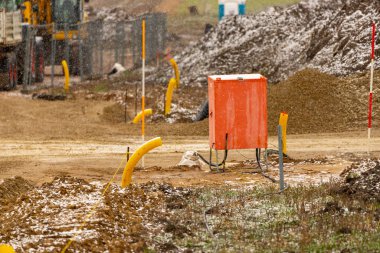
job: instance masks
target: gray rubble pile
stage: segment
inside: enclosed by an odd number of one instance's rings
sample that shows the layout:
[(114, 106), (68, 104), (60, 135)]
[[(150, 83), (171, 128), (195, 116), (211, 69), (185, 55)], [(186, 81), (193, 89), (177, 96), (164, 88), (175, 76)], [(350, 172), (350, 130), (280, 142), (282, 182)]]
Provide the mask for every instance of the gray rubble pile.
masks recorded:
[[(241, 16), (226, 18), (215, 28), (194, 45), (189, 47), (181, 54), (176, 57), (183, 76), (183, 83), (187, 85), (207, 84), (207, 75), (214, 74), (249, 73), (259, 72), (268, 77), (270, 82), (280, 82), (299, 70), (306, 68), (315, 68), (327, 73), (337, 75), (345, 75), (366, 70), (370, 64), (371, 24), (372, 19), (379, 24), (380, 10), (380, 1), (368, 0), (305, 0), (300, 3), (284, 8), (274, 7), (252, 16)], [(151, 81), (167, 82), (167, 76), (152, 76)], [(170, 69), (164, 74), (169, 75)]]
[(130, 15), (129, 15), (125, 9), (121, 8), (108, 8), (104, 7), (95, 11), (93, 8), (89, 9), (89, 16), (91, 21), (95, 22), (93, 26), (89, 27), (94, 35), (99, 35), (105, 48), (114, 48), (117, 46), (121, 47), (130, 43), (130, 36), (132, 29), (132, 21), (136, 18)]
[(96, 11), (92, 8), (88, 10), (90, 18), (93, 20), (101, 20), (105, 22), (121, 22), (131, 20), (132, 18), (127, 12), (125, 9), (121, 8), (111, 8), (103, 7), (101, 8), (96, 10)]

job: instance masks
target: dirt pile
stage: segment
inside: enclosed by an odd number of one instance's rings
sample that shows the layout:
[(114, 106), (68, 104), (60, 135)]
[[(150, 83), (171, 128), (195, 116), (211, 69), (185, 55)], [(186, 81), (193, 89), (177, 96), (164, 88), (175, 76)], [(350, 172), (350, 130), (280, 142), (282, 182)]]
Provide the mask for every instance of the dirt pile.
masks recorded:
[[(364, 129), (367, 125), (368, 99), (368, 88), (369, 76), (354, 76), (346, 78), (340, 78), (311, 69), (307, 69), (297, 73), (286, 81), (276, 85), (271, 85), (269, 89), (268, 100), (268, 113), (269, 131), (275, 135), (280, 112), (284, 111), (289, 113), (289, 133), (293, 134), (346, 131), (360, 128)], [(380, 124), (378, 117), (377, 119), (379, 109), (374, 110), (374, 125), (377, 126)], [(378, 108), (380, 101), (380, 97), (375, 97), (375, 108)], [(376, 80), (378, 80), (378, 74), (376, 74)], [(376, 87), (376, 91), (380, 90)]]
[(24, 179), (20, 177), (16, 177), (11, 179), (6, 179), (5, 181), (0, 184), (0, 206), (7, 204), (9, 202), (13, 202), (24, 193), (32, 189), (33, 187), (31, 183)]
[(342, 192), (351, 195), (353, 195), (361, 199), (369, 200), (373, 200), (380, 201), (380, 160), (363, 161), (354, 163), (348, 168), (344, 171), (343, 171), (341, 175), (344, 179), (343, 185), (340, 190)]
[[(323, 0), (305, 0), (300, 3), (286, 8), (274, 7), (252, 16), (242, 16), (226, 18), (215, 28), (194, 45), (187, 48), (176, 58), (182, 73), (184, 85), (207, 84), (207, 75), (213, 74), (252, 73), (258, 72), (268, 77), (270, 82), (277, 82), (285, 79), (297, 71), (306, 67), (318, 69), (326, 73), (337, 75), (345, 75), (360, 71), (366, 70), (370, 62), (371, 29), (370, 24), (371, 19), (378, 23), (380, 19), (380, 2), (369, 0), (339, 0), (335, 1)], [(166, 77), (161, 79), (154, 76), (151, 81), (161, 80), (165, 82)], [(379, 66), (380, 61), (378, 57), (375, 65)], [(380, 55), (377, 49), (375, 54)], [(169, 75), (170, 70), (165, 73)]]
[(160, 235), (164, 238), (171, 238), (191, 232), (180, 230), (180, 225), (171, 223), (172, 210), (184, 208), (187, 204), (187, 197), (192, 194), (189, 190), (171, 187), (171, 185), (150, 183), (131, 187), (124, 190), (113, 184), (104, 197), (100, 195), (105, 186), (97, 182), (89, 183), (83, 180), (70, 177), (60, 177), (33, 190), (11, 206), (1, 208), (0, 223), (0, 241), (14, 246), (17, 251), (36, 252), (59, 252), (65, 244), (78, 230), (85, 216), (91, 209), (93, 205), (99, 201), (95, 214), (91, 217), (80, 235), (70, 248), (76, 252), (141, 252), (145, 250), (151, 250), (160, 251), (167, 246), (163, 239), (155, 236)]
[[(319, 133), (347, 131), (351, 130), (366, 129), (368, 108), (369, 73), (352, 75), (344, 77), (336, 77), (332, 75), (326, 74), (314, 69), (306, 69), (298, 72), (285, 81), (268, 86), (268, 115), (269, 131), (272, 135), (276, 134), (280, 111), (286, 111), (289, 115), (289, 134)], [(171, 112), (167, 117), (163, 116), (166, 87), (159, 85), (148, 85), (146, 89), (146, 108), (153, 108), (154, 116), (147, 118), (148, 122), (161, 123), (184, 123), (191, 122), (200, 109), (201, 105), (207, 100), (207, 89), (201, 87), (181, 86), (173, 95)], [(128, 87), (127, 105), (129, 121), (135, 116), (135, 85), (127, 85), (123, 82), (118, 86), (109, 86), (101, 87), (105, 92), (79, 90), (74, 93), (78, 97), (83, 97), (88, 100), (99, 100), (114, 101), (117, 105), (104, 109), (101, 117), (112, 123), (119, 123), (124, 122), (125, 98), (125, 87)], [(373, 121), (374, 127), (380, 126), (380, 96), (374, 95)], [(375, 71), (374, 80), (375, 85), (374, 91), (377, 95), (380, 91), (380, 86), (375, 84), (380, 83), (380, 71)], [(138, 84), (137, 93), (137, 110), (140, 110), (140, 100), (141, 88)], [(202, 126), (202, 132), (207, 135), (208, 129), (205, 122)]]
[[(171, 111), (166, 117), (164, 114), (164, 101), (167, 87), (158, 85), (150, 85), (146, 87), (146, 108), (153, 108), (153, 116), (147, 118), (147, 122), (186, 123), (192, 122), (198, 111), (200, 106), (207, 97), (205, 89), (194, 89), (190, 87), (182, 87), (178, 90), (174, 91), (172, 99)], [(100, 100), (113, 101), (117, 104), (115, 105), (104, 109), (101, 117), (107, 121), (114, 123), (124, 122), (125, 104), (125, 90), (116, 90), (115, 89), (105, 92), (95, 92), (77, 91), (78, 96), (85, 96), (85, 99), (90, 100)], [(139, 83), (137, 90), (138, 101), (136, 102), (135, 98), (136, 94), (135, 87), (131, 85), (128, 87), (127, 104), (129, 120), (133, 119), (135, 115), (134, 109), (137, 102), (137, 110), (140, 110), (140, 103), (141, 86)]]

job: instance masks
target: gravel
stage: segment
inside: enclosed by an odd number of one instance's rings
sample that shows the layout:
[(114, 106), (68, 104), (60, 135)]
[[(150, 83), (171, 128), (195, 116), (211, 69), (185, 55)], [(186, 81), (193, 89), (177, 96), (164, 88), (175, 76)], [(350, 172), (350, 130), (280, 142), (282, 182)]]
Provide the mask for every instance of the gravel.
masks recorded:
[(354, 163), (350, 167), (343, 171), (341, 175), (344, 179), (344, 181), (340, 191), (347, 194), (355, 196), (361, 199), (369, 200), (373, 200), (380, 201), (380, 160), (374, 159), (370, 160), (366, 160)]

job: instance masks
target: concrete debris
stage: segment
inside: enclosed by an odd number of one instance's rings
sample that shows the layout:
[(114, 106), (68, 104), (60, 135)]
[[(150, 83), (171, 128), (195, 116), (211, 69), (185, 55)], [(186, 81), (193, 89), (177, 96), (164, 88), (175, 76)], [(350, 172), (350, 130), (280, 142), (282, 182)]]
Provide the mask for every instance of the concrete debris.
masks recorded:
[(126, 67), (125, 69), (120, 63), (115, 63), (111, 70), (107, 75), (112, 78), (113, 77), (118, 77), (123, 73), (126, 71)]
[(181, 161), (178, 164), (178, 166), (187, 166), (191, 167), (193, 166), (197, 166), (201, 167), (203, 163), (202, 162), (197, 154), (197, 152), (193, 151), (186, 151), (182, 157)]

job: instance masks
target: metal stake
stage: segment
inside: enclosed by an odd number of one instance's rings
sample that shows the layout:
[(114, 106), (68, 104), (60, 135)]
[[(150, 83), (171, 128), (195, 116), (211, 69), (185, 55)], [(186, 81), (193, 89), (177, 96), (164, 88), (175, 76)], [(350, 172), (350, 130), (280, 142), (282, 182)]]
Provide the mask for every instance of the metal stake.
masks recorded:
[(279, 164), (280, 182), (280, 191), (283, 191), (285, 188), (284, 178), (283, 163), (283, 158), (282, 141), (282, 128), (279, 124), (278, 129), (278, 138), (279, 156)]

